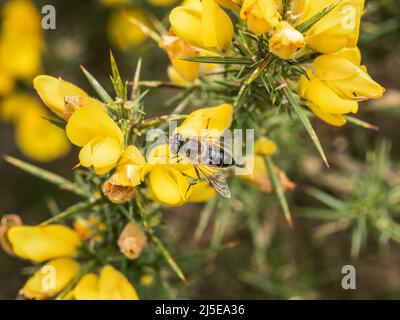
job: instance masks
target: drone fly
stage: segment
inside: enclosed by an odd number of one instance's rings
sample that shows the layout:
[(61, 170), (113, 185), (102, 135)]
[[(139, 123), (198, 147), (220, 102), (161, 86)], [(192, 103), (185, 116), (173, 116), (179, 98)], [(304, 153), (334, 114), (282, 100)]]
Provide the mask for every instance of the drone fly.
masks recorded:
[(194, 168), (199, 179), (207, 181), (209, 185), (215, 189), (223, 198), (230, 198), (231, 194), (227, 183), (221, 170), (233, 167), (245, 168), (245, 165), (237, 162), (232, 155), (224, 146), (223, 142), (209, 137), (204, 137), (200, 138), (196, 137), (184, 137), (182, 134), (178, 133), (172, 136), (169, 140), (169, 148), (173, 156), (177, 158), (186, 160), (193, 164)]

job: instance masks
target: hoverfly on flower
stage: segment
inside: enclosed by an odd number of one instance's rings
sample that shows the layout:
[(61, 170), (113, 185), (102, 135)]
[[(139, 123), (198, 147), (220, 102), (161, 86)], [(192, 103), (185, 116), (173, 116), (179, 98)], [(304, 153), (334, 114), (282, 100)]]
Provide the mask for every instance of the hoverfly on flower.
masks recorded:
[(217, 107), (200, 109), (192, 113), (174, 132), (168, 141), (170, 156), (174, 158), (179, 162), (187, 162), (193, 165), (196, 174), (199, 180), (204, 180), (220, 194), (223, 198), (230, 198), (230, 191), (223, 174), (223, 170), (235, 167), (244, 169), (245, 165), (236, 160), (231, 152), (231, 139), (223, 136), (222, 133), (231, 125), (233, 109), (231, 105), (227, 104), (223, 104)]

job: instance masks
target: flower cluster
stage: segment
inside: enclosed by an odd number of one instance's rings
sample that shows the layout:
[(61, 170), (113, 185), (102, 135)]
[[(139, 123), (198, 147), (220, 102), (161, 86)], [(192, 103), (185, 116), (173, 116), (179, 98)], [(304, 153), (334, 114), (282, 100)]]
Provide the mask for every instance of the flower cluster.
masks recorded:
[[(245, 0), (240, 7), (233, 2), (220, 4), (233, 10), (240, 10), (240, 19), (246, 22), (247, 29), (268, 45), (268, 53), (282, 60), (303, 61), (305, 71), (299, 80), (299, 94), (305, 105), (313, 111), (315, 115), (332, 125), (340, 126), (346, 123), (344, 115), (358, 112), (358, 101), (381, 98), (385, 90), (369, 76), (365, 67), (361, 65), (361, 54), (357, 47), (360, 29), (360, 22), (364, 7), (364, 0), (291, 1), (289, 6), (282, 0)], [(235, 34), (232, 21), (217, 1), (211, 0), (202, 2), (193, 0), (173, 9), (169, 16), (172, 30), (186, 45), (208, 50), (220, 55), (234, 55)], [(194, 49), (175, 53), (182, 57), (199, 56)], [(310, 65), (308, 57), (317, 57)], [(187, 65), (184, 70), (190, 70)]]
[[(361, 66), (361, 54), (357, 47), (364, 0), (287, 1), (273, 0), (188, 0), (169, 13), (170, 30), (161, 35), (131, 15), (128, 20), (152, 37), (167, 54), (170, 62), (168, 72), (171, 82), (140, 80), (140, 60), (132, 83), (122, 81), (116, 62), (111, 54), (112, 82), (116, 94), (114, 99), (87, 70), (82, 70), (100, 99), (94, 98), (77, 86), (65, 80), (47, 75), (39, 75), (33, 81), (35, 89), (46, 106), (59, 118), (56, 123), (61, 127), (72, 144), (80, 148), (74, 180), (70, 181), (11, 158), (6, 159), (13, 164), (84, 198), (84, 200), (35, 227), (23, 226), (18, 219), (5, 219), (0, 232), (3, 247), (10, 254), (45, 265), (33, 274), (20, 293), (29, 298), (42, 299), (52, 297), (75, 299), (137, 299), (138, 295), (132, 285), (138, 274), (128, 273), (133, 270), (143, 276), (149, 266), (158, 273), (161, 256), (182, 281), (187, 279), (159, 238), (162, 209), (166, 206), (181, 206), (188, 202), (207, 202), (208, 217), (215, 208), (222, 194), (229, 205), (229, 196), (241, 198), (240, 191), (228, 192), (229, 181), (248, 193), (251, 185), (264, 194), (275, 192), (288, 223), (293, 224), (285, 193), (296, 186), (272, 160), (279, 150), (277, 144), (269, 138), (268, 123), (273, 114), (296, 114), (326, 162), (326, 157), (309, 119), (313, 114), (331, 125), (342, 126), (349, 118), (348, 113), (357, 113), (359, 101), (381, 98), (385, 90), (369, 76), (365, 66)], [(233, 166), (213, 166), (211, 156), (233, 159), (234, 155), (224, 152), (224, 134), (229, 128), (242, 129), (255, 128), (255, 146), (238, 167), (245, 171), (240, 177), (234, 174)], [(172, 114), (153, 118), (146, 118), (143, 87), (161, 88), (165, 85), (181, 91), (176, 97), (177, 107)], [(206, 141), (208, 161), (202, 162), (192, 158), (188, 149), (184, 155), (171, 147), (171, 139), (178, 137), (190, 146), (199, 141)], [(154, 130), (164, 132), (166, 123), (183, 120), (171, 133), (169, 138), (156, 144), (146, 139)], [(74, 229), (54, 223), (73, 218)], [(55, 270), (54, 286), (42, 270)], [(183, 112), (190, 103), (195, 111)], [(249, 144), (240, 144), (239, 149), (246, 149)], [(216, 149), (215, 140), (221, 144)]]

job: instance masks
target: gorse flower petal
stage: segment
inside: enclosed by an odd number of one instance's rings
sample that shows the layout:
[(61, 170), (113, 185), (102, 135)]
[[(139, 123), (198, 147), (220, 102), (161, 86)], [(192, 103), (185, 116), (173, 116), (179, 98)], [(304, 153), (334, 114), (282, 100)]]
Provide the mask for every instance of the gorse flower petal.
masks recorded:
[(135, 289), (129, 282), (125, 276), (121, 273), (111, 266), (107, 265), (108, 266), (103, 267), (100, 274), (98, 286), (99, 286), (99, 298), (102, 300), (138, 300), (139, 298)]
[(269, 31), (276, 26), (281, 18), (281, 14), (279, 12), (281, 4), (281, 0), (244, 0), (243, 3), (240, 14), (241, 19), (247, 20), (247, 25), (249, 30), (258, 35), (264, 34)]
[(69, 96), (85, 98), (89, 98), (86, 92), (81, 89), (73, 84), (63, 80), (63, 79), (45, 75), (40, 75), (35, 78), (33, 82), (34, 87), (42, 100), (49, 109), (59, 116), (66, 119), (65, 104), (65, 97)]
[(73, 291), (72, 297), (78, 300), (138, 300), (139, 298), (134, 287), (129, 282), (124, 275), (111, 266), (107, 265), (101, 269), (100, 276), (90, 273), (83, 276)]
[(272, 36), (269, 43), (270, 47), (270, 51), (282, 59), (292, 59), (298, 49), (303, 48), (305, 45), (304, 37), (300, 32), (295, 29), (288, 23), (284, 21), (280, 21), (277, 26)]
[(232, 23), (229, 16), (224, 11), (214, 0), (204, 0), (196, 4), (192, 0), (189, 5), (176, 7), (170, 14), (169, 18), (173, 31), (184, 41), (197, 47), (217, 51), (222, 51), (227, 49), (230, 47), (234, 31)]
[(339, 114), (328, 113), (323, 111), (322, 110), (319, 106), (315, 105), (312, 103), (307, 101), (305, 104), (315, 115), (323, 121), (333, 126), (338, 126), (338, 127), (342, 126), (346, 124), (346, 119), (343, 115)]
[(203, 108), (192, 112), (174, 132), (174, 134), (180, 133), (184, 136), (189, 137), (200, 137), (204, 136), (211, 137), (219, 137), (226, 129), (230, 127), (232, 122), (233, 116), (233, 109), (232, 105), (228, 104), (223, 104), (218, 106), (209, 108)]
[(46, 226), (18, 226), (10, 228), (7, 235), (12, 247), (14, 254), (22, 258), (31, 260), (35, 262), (42, 262), (51, 259), (61, 257), (72, 257), (76, 255), (78, 249), (81, 244), (81, 240), (76, 232), (69, 228), (61, 225), (50, 225)]
[(64, 289), (78, 273), (80, 269), (79, 265), (75, 260), (66, 258), (58, 258), (50, 261), (37, 271), (35, 273), (26, 283), (19, 293), (29, 299), (35, 299), (40, 300), (53, 297)]
[(319, 106), (320, 109), (325, 112), (335, 114), (339, 114), (356, 113), (358, 110), (358, 105), (357, 101), (351, 100), (347, 100), (340, 97), (325, 83), (317, 78), (313, 76), (311, 72), (308, 72), (309, 81), (306, 76), (302, 76), (300, 80), (300, 94), (303, 99), (307, 100), (315, 105)]
[(344, 99), (353, 99), (359, 101), (371, 99), (377, 99), (381, 98), (385, 90), (376, 82), (361, 68), (345, 58), (333, 55), (324, 55), (315, 59), (313, 66), (314, 74), (339, 96)]
[(333, 53), (345, 48), (353, 48), (357, 46), (359, 35), (361, 17), (364, 9), (364, 0), (345, 0), (341, 1), (331, 0), (302, 0), (296, 2), (300, 3), (297, 7), (299, 11), (294, 14), (302, 16), (298, 23), (305, 22), (331, 5), (337, 5), (334, 9), (325, 16), (320, 19), (306, 34), (305, 39), (308, 46), (316, 51), (323, 53)]
[(66, 129), (67, 135), (73, 144), (82, 147), (79, 157), (81, 165), (87, 167), (93, 167), (97, 174), (104, 174), (110, 171), (117, 163), (123, 150), (123, 135), (121, 130), (108, 114), (104, 110), (91, 106), (80, 108), (74, 112), (68, 122)]
[(83, 276), (75, 288), (73, 292), (73, 297), (77, 300), (99, 300), (98, 283), (98, 276), (95, 274), (90, 273)]
[(116, 169), (116, 172), (112, 176), (110, 182), (116, 185), (134, 187), (140, 184), (143, 180), (143, 170), (145, 170), (146, 161), (143, 156), (139, 149), (134, 146), (128, 146), (123, 153)]
[(157, 200), (165, 204), (172, 206), (179, 206), (185, 203), (191, 193), (191, 188), (189, 188), (189, 183), (187, 178), (183, 176), (181, 172), (171, 166), (166, 166), (162, 168), (157, 168), (151, 171), (149, 175), (149, 183), (151, 187), (151, 191)]

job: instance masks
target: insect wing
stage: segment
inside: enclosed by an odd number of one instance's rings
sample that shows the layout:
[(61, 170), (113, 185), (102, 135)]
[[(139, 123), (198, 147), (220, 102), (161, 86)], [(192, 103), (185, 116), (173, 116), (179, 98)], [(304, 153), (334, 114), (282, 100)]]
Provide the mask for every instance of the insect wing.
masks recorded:
[(229, 187), (223, 175), (222, 171), (209, 172), (207, 173), (205, 168), (204, 167), (197, 164), (193, 163), (195, 170), (199, 177), (205, 179), (209, 184), (212, 187), (223, 197), (228, 199), (232, 196), (230, 192)]

